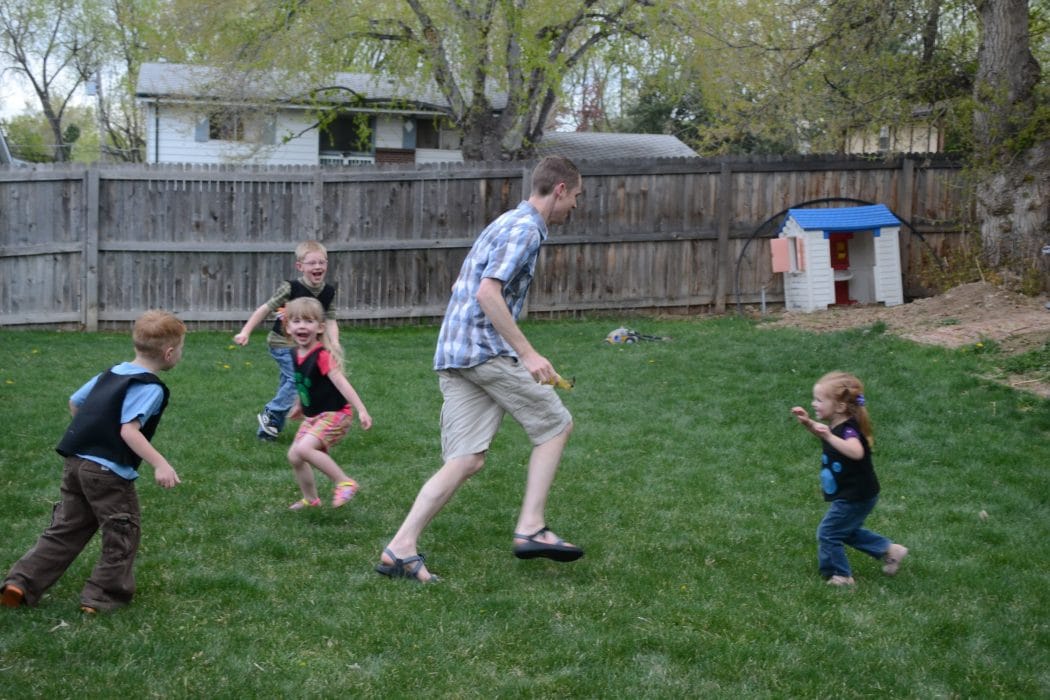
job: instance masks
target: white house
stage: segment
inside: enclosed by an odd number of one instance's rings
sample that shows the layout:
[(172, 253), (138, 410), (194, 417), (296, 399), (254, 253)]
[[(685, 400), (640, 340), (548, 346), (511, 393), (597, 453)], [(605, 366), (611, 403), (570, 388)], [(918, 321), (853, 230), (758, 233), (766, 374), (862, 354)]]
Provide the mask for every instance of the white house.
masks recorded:
[[(146, 163), (302, 165), (346, 165), (380, 163), (427, 163), (463, 161), (460, 134), (442, 117), (446, 101), (434, 84), (412, 86), (388, 77), (340, 72), (332, 78), (338, 89), (318, 89), (293, 94), (285, 87), (293, 81), (272, 74), (249, 76), (208, 67), (166, 63), (145, 63), (141, 68), (135, 93), (146, 114)], [(672, 135), (572, 133), (548, 133), (537, 147), (537, 155), (555, 154), (582, 160), (642, 156), (660, 158), (698, 157), (696, 153)], [(340, 114), (322, 129), (317, 123), (317, 108), (311, 105), (338, 105)], [(506, 94), (493, 91), (489, 96), (494, 109), (501, 110), (506, 104)]]
[(943, 107), (936, 105), (916, 108), (912, 112), (910, 118), (890, 125), (883, 125), (876, 130), (868, 126), (861, 126), (847, 130), (843, 149), (846, 154), (909, 153), (937, 153), (945, 151), (945, 133), (943, 127), (943, 119), (937, 115), (944, 112)]
[[(333, 165), (394, 162), (425, 163), (461, 160), (459, 133), (445, 125), (439, 108), (446, 102), (434, 86), (410, 86), (382, 76), (342, 73), (332, 77), (335, 88), (291, 93), (287, 81), (274, 74), (249, 75), (224, 72), (215, 68), (171, 63), (146, 63), (140, 68), (135, 97), (143, 105), (146, 117), (146, 163), (243, 163), (273, 165)], [(341, 113), (322, 130), (316, 121), (318, 105), (339, 104)], [(490, 96), (495, 107), (502, 108), (506, 100), (500, 92)]]
[(790, 209), (777, 239), (772, 240), (773, 272), (784, 272), (785, 307), (789, 310), (810, 311), (824, 309), (831, 305), (848, 305), (856, 303), (883, 303), (887, 306), (903, 304), (903, 287), (899, 246), (900, 220), (884, 205), (876, 205), (827, 209)]

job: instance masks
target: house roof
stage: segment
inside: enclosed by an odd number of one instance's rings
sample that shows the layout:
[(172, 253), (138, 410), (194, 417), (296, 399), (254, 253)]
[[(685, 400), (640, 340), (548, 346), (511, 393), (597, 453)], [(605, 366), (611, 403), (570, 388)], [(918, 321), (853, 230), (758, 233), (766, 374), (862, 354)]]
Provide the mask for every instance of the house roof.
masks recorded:
[(793, 218), (803, 230), (835, 231), (853, 231), (878, 228), (889, 226), (898, 226), (902, 223), (884, 204), (837, 208), (811, 209), (788, 209), (788, 218)]
[(547, 132), (536, 146), (536, 155), (540, 157), (548, 155), (557, 155), (566, 157), (572, 160), (602, 160), (626, 158), (695, 158), (699, 155), (674, 136), (657, 134), (634, 134), (594, 132)]
[[(309, 88), (296, 78), (273, 71), (264, 71), (249, 73), (204, 66), (158, 62), (141, 65), (136, 88), (136, 97), (145, 100), (165, 99), (204, 100), (256, 103), (260, 102), (305, 105), (311, 103), (310, 90), (337, 88), (323, 102), (351, 102), (355, 95), (372, 104), (406, 103), (424, 109), (447, 109), (448, 103), (433, 81), (417, 81), (391, 76), (342, 72), (333, 74), (328, 82)], [(493, 108), (499, 110), (506, 106), (506, 93), (492, 91), (489, 95)]]

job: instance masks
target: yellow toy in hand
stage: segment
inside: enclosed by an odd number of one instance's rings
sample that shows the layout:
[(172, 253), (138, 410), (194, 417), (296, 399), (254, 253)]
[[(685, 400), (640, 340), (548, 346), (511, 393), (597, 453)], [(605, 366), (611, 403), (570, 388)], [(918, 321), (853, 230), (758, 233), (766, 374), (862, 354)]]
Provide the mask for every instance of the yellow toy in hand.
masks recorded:
[(575, 378), (566, 379), (556, 374), (553, 379), (545, 381), (544, 383), (560, 389), (571, 390), (575, 384)]

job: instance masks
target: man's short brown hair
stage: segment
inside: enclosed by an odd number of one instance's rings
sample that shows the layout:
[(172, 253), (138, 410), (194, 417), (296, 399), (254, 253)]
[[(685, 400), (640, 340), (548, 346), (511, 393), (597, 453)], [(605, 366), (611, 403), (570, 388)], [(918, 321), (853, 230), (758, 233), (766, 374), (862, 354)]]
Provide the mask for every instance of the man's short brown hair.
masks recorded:
[(580, 182), (581, 177), (577, 167), (570, 159), (560, 156), (546, 156), (536, 165), (532, 173), (532, 193), (543, 196), (550, 194), (560, 182), (564, 182), (569, 189), (576, 187)]

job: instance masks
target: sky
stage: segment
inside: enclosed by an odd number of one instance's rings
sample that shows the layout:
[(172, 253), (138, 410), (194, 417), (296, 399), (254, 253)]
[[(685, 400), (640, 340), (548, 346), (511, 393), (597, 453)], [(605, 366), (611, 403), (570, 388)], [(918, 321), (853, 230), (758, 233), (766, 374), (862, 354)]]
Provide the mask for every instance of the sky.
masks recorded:
[[(0, 74), (0, 119), (7, 119), (25, 112), (27, 103), (31, 112), (40, 112), (40, 104), (32, 90), (24, 85), (16, 78), (9, 73)], [(93, 104), (94, 98), (85, 96), (84, 87), (79, 87), (71, 102), (72, 105)]]
[(17, 85), (8, 76), (4, 76), (0, 85), (0, 118), (6, 119), (21, 113), (24, 109), (26, 100), (29, 99), (31, 104), (36, 104), (36, 100)]

